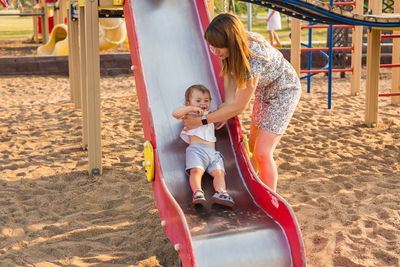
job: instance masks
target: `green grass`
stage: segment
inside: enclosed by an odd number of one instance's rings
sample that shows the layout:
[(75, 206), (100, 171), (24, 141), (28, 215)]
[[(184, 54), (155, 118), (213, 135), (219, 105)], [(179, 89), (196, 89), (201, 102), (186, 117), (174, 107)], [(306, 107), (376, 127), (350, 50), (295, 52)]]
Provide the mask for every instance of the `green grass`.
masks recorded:
[[(0, 39), (18, 38), (31, 37), (33, 33), (33, 18), (29, 16), (30, 17), (8, 16), (0, 16)], [(19, 11), (11, 10), (0, 10), (0, 14), (15, 14)]]
[[(282, 23), (282, 30), (276, 31), (278, 34), (281, 42), (290, 42), (290, 32), (291, 34), (290, 26), (291, 22), (287, 18), (286, 16), (282, 16), (281, 25)], [(259, 33), (263, 36), (269, 41), (269, 37), (267, 32), (265, 19), (253, 19), (252, 24), (252, 31)], [(312, 34), (313, 41), (326, 41), (327, 37), (327, 29), (313, 29), (313, 36)], [(304, 28), (301, 32), (301, 41), (308, 43), (308, 30)], [(247, 30), (247, 17), (241, 19)], [(307, 22), (302, 22), (302, 26), (308, 24)], [(325, 44), (321, 45), (325, 47)], [(318, 46), (317, 44), (313, 46)]]

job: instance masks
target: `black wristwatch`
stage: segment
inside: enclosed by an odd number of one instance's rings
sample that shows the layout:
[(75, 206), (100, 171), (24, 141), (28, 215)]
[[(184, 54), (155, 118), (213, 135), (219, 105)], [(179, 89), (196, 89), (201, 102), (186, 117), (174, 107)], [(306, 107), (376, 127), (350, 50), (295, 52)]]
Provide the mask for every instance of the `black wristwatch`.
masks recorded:
[(206, 116), (207, 115), (203, 115), (202, 118), (201, 122), (202, 120), (202, 125), (207, 125), (208, 123)]

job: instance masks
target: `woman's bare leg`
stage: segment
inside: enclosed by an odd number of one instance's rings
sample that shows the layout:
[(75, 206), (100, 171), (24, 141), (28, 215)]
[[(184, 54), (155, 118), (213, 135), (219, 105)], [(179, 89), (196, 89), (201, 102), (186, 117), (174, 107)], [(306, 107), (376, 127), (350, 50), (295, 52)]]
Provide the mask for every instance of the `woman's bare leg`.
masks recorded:
[(270, 42), (271, 45), (273, 45), (274, 39), (274, 31), (272, 30), (268, 30)]
[(276, 46), (280, 46), (281, 42), (280, 44), (280, 40), (279, 37), (276, 31), (273, 31), (273, 37), (274, 35), (273, 39), (275, 40), (276, 44)]
[(277, 184), (278, 178), (278, 173), (276, 165), (273, 156), (274, 151), (282, 136), (267, 131), (262, 129), (258, 129), (256, 136), (254, 140), (253, 157), (257, 165), (261, 181), (270, 188), (274, 191), (276, 191)]

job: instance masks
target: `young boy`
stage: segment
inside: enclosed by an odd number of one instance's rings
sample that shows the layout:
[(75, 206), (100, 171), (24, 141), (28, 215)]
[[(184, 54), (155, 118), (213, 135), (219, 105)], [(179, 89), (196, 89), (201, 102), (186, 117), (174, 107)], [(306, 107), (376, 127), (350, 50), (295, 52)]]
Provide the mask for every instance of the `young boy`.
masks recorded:
[[(234, 201), (229, 195), (226, 190), (225, 179), (225, 173), (222, 154), (214, 149), (216, 140), (213, 123), (203, 125), (197, 128), (186, 131), (184, 128), (179, 136), (189, 145), (186, 150), (186, 172), (191, 175), (189, 179), (191, 188), (193, 192), (193, 196), (192, 200), (193, 204), (200, 204), (206, 201), (201, 185), (202, 176), (206, 170), (213, 178), (213, 186), (216, 191), (211, 200), (215, 203), (231, 207), (234, 205)], [(174, 110), (171, 114), (177, 119), (181, 119), (187, 114), (194, 113), (200, 116), (207, 115), (209, 111), (211, 102), (211, 95), (208, 89), (204, 85), (197, 84), (189, 87), (185, 93), (185, 106), (179, 107)]]

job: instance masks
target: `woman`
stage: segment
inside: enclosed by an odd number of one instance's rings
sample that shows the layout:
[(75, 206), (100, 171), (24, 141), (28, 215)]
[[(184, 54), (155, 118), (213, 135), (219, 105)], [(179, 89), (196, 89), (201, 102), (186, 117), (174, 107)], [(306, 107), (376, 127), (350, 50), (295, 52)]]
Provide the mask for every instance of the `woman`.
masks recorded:
[(277, 30), (281, 30), (281, 18), (279, 12), (276, 11), (272, 9), (269, 9), (268, 12), (266, 22), (267, 20), (267, 30), (269, 34), (270, 40), (270, 44), (274, 46), (274, 47), (278, 47), (281, 45), (279, 37), (276, 31)]
[(279, 51), (274, 48), (261, 36), (255, 33), (245, 32), (243, 24), (235, 15), (228, 13), (222, 13), (215, 17), (206, 30), (205, 37), (210, 46), (210, 50), (221, 60), (222, 66), (221, 74), (224, 78), (225, 100), (216, 111), (202, 117), (186, 116), (183, 120), (184, 125), (189, 129), (195, 128), (203, 124), (221, 122), (215, 129), (220, 129), (224, 125), (226, 120), (241, 114), (246, 108), (253, 94), (255, 95), (252, 114), (252, 118), (249, 141), (250, 149), (253, 155), (252, 162), (254, 170), (259, 172), (261, 181), (276, 192), (278, 174), (273, 155), (274, 150), (286, 129), (301, 95), (301, 87), (299, 79), (295, 71), (290, 64)]

